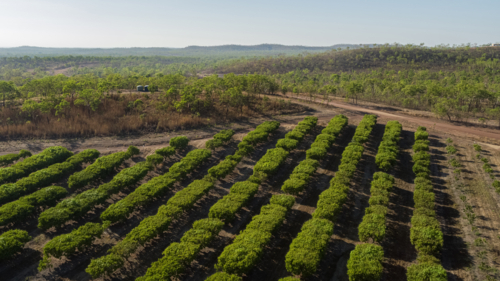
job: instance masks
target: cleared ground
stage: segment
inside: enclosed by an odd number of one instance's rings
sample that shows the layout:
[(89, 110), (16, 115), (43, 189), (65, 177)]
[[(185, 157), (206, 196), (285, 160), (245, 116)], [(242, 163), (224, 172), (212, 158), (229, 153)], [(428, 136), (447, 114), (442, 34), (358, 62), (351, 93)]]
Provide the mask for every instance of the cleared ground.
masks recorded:
[[(399, 120), (403, 125), (400, 156), (396, 168), (391, 172), (396, 179), (389, 206), (387, 236), (381, 244), (385, 252), (383, 280), (405, 280), (406, 267), (415, 262), (416, 252), (410, 242), (410, 221), (413, 210), (413, 175), (411, 157), (414, 138), (413, 133), (419, 125), (427, 126), (431, 142), (431, 167), (436, 196), (436, 210), (444, 235), (444, 246), (441, 259), (450, 280), (484, 280), (484, 263), (493, 268), (500, 268), (500, 198), (491, 185), (491, 181), (482, 169), (482, 162), (476, 159), (472, 144), (481, 140), (484, 156), (488, 157), (497, 177), (500, 163), (500, 132), (494, 129), (471, 127), (439, 120), (413, 116), (400, 112), (391, 112), (369, 105), (357, 106), (336, 101), (330, 102), (329, 106), (292, 99), (293, 101), (307, 106), (311, 109), (298, 114), (272, 117), (283, 124), (268, 143), (257, 147), (256, 151), (238, 165), (233, 173), (217, 183), (216, 187), (192, 209), (171, 225), (167, 231), (134, 254), (123, 268), (105, 280), (133, 280), (144, 273), (151, 263), (161, 257), (161, 253), (170, 243), (178, 240), (194, 221), (207, 216), (209, 207), (225, 194), (233, 183), (248, 178), (255, 162), (296, 124), (309, 114), (319, 117), (319, 126), (290, 155), (278, 173), (263, 184), (255, 197), (219, 235), (192, 264), (180, 280), (203, 280), (215, 271), (213, 267), (219, 254), (259, 211), (261, 206), (267, 203), (271, 195), (280, 192), (281, 185), (288, 177), (296, 164), (305, 157), (305, 152), (327, 121), (340, 112), (349, 118), (349, 128), (343, 132), (305, 191), (297, 199), (297, 203), (287, 217), (285, 223), (273, 237), (261, 262), (243, 279), (248, 280), (276, 280), (287, 275), (284, 260), (289, 244), (315, 209), (319, 193), (326, 188), (338, 167), (342, 152), (352, 137), (355, 127), (365, 113), (377, 114), (379, 118), (358, 168), (349, 196), (336, 225), (325, 256), (316, 274), (303, 280), (347, 280), (346, 263), (350, 252), (358, 242), (357, 228), (368, 205), (370, 182), (376, 169), (375, 157), (387, 120)], [(134, 186), (117, 195), (81, 220), (57, 231), (40, 232), (36, 227), (36, 217), (16, 227), (28, 230), (35, 239), (28, 243), (23, 253), (14, 259), (0, 264), (2, 280), (91, 280), (85, 272), (91, 258), (101, 256), (144, 218), (152, 214), (178, 190), (204, 175), (208, 168), (235, 151), (238, 142), (249, 131), (266, 119), (262, 118), (242, 123), (226, 124), (203, 129), (128, 137), (115, 137), (83, 139), (0, 142), (0, 151), (4, 154), (26, 149), (37, 152), (49, 146), (62, 145), (73, 151), (94, 148), (104, 154), (125, 150), (128, 145), (137, 145), (141, 150), (141, 154), (126, 162), (122, 168), (143, 160), (156, 149), (166, 146), (171, 137), (184, 134), (191, 139), (191, 148), (204, 146), (205, 141), (221, 129), (232, 128), (237, 132), (231, 143), (215, 152), (208, 162), (160, 199), (136, 212), (124, 223), (113, 225), (102, 238), (95, 241), (91, 248), (70, 258), (54, 262), (54, 268), (38, 273), (36, 268), (41, 257), (40, 250), (49, 239), (90, 221), (98, 221), (100, 213), (109, 205), (132, 191)], [(458, 151), (458, 159), (463, 166), (462, 178), (463, 186), (457, 186), (445, 149), (447, 137), (452, 138)], [(472, 229), (464, 214), (463, 193), (477, 217), (474, 223), (476, 230)], [(149, 173), (142, 183), (163, 172), (182, 155), (178, 155), (158, 169)], [(485, 239), (486, 245), (474, 246), (477, 237)]]

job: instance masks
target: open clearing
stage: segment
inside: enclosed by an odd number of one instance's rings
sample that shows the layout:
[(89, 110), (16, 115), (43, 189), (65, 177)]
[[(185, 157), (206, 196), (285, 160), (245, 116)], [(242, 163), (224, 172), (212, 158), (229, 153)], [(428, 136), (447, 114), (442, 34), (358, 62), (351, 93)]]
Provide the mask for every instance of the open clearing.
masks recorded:
[[(239, 163), (232, 173), (216, 183), (216, 187), (195, 204), (193, 209), (182, 214), (165, 232), (133, 254), (122, 268), (103, 280), (132, 280), (145, 274), (148, 267), (162, 256), (162, 252), (170, 243), (178, 241), (197, 219), (205, 218), (211, 205), (227, 193), (232, 184), (250, 177), (254, 164), (304, 117), (312, 115), (319, 117), (318, 125), (289, 156), (277, 174), (263, 183), (257, 194), (237, 215), (236, 220), (225, 226), (217, 238), (209, 244), (181, 276), (180, 280), (202, 281), (215, 272), (214, 265), (223, 249), (250, 221), (278, 190), (299, 161), (305, 159), (305, 152), (328, 121), (337, 114), (345, 114), (349, 119), (349, 126), (341, 135), (311, 180), (306, 190), (297, 197), (296, 203), (287, 216), (285, 222), (271, 240), (262, 259), (243, 280), (275, 281), (288, 275), (285, 266), (285, 256), (291, 242), (314, 211), (319, 194), (328, 187), (328, 183), (337, 170), (343, 150), (351, 140), (355, 127), (365, 114), (376, 114), (379, 118), (357, 169), (347, 200), (335, 225), (335, 231), (328, 244), (327, 251), (317, 272), (304, 280), (348, 281), (346, 266), (350, 251), (359, 243), (357, 228), (363, 216), (370, 194), (370, 183), (376, 169), (375, 158), (387, 121), (398, 120), (403, 126), (399, 157), (394, 173), (396, 181), (390, 199), (386, 237), (381, 244), (385, 251), (383, 280), (405, 280), (406, 268), (415, 262), (417, 253), (410, 242), (410, 221), (413, 211), (414, 176), (411, 157), (415, 131), (418, 126), (426, 126), (430, 136), (432, 181), (436, 195), (436, 211), (444, 236), (444, 246), (441, 261), (448, 274), (448, 280), (475, 280), (484, 273), (477, 266), (482, 262), (494, 268), (500, 268), (500, 196), (496, 193), (482, 167), (482, 162), (475, 158), (473, 143), (481, 143), (484, 155), (488, 156), (496, 176), (500, 176), (500, 134), (497, 130), (472, 127), (402, 113), (332, 101), (327, 105), (297, 100), (294, 96), (291, 101), (311, 108), (301, 113), (283, 116), (273, 116), (273, 120), (281, 122), (281, 126), (267, 143), (257, 146), (256, 151)], [(191, 149), (204, 147), (205, 142), (222, 129), (232, 129), (237, 132), (229, 144), (215, 151), (210, 159), (171, 190), (151, 204), (135, 211), (126, 222), (112, 225), (101, 238), (95, 241), (90, 249), (70, 258), (64, 258), (53, 263), (54, 268), (38, 273), (36, 268), (41, 257), (40, 251), (45, 243), (55, 236), (67, 232), (89, 221), (97, 221), (101, 212), (112, 203), (124, 197), (138, 185), (131, 187), (116, 195), (83, 218), (59, 230), (41, 231), (36, 226), (37, 216), (15, 227), (27, 230), (34, 239), (27, 244), (23, 252), (13, 259), (0, 264), (0, 272), (3, 280), (91, 280), (85, 271), (91, 259), (103, 255), (143, 219), (151, 215), (172, 196), (195, 179), (201, 179), (208, 169), (235, 151), (238, 143), (248, 132), (267, 119), (259, 118), (243, 123), (235, 123), (191, 130), (135, 136), (50, 140), (12, 141), (0, 143), (1, 154), (17, 152), (21, 149), (27, 149), (35, 153), (51, 146), (61, 145), (76, 153), (90, 147), (99, 150), (101, 155), (125, 150), (130, 145), (136, 145), (142, 153), (125, 162), (120, 168), (129, 167), (143, 160), (157, 149), (166, 146), (170, 138), (180, 135), (189, 137)], [(449, 166), (445, 147), (447, 138), (452, 138), (458, 151), (457, 157), (463, 166), (463, 178), (468, 201), (477, 216), (475, 225), (487, 243), (482, 248), (472, 247), (476, 239), (464, 214), (459, 191), (454, 184), (453, 171)], [(141, 183), (165, 172), (167, 167), (185, 155), (177, 155), (146, 176)], [(111, 180), (112, 176), (86, 187), (90, 188)], [(57, 184), (64, 185), (66, 179)]]

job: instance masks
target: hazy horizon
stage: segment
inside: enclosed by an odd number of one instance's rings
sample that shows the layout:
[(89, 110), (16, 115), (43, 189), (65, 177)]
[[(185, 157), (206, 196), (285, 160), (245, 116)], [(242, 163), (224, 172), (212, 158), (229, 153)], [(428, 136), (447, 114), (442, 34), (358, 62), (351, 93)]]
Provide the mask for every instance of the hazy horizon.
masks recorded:
[(496, 11), (500, 10), (500, 1), (494, 0), (466, 1), (434, 1), (404, 2), (392, 0), (384, 0), (376, 2), (364, 0), (352, 1), (334, 1), (314, 0), (304, 4), (298, 1), (266, 1), (238, 2), (223, 0), (208, 2), (199, 0), (183, 1), (171, 1), (149, 0), (139, 2), (130, 0), (88, 1), (39, 0), (18, 0), (14, 1), (1, 1), (0, 8), (4, 12), (0, 20), (0, 33), (4, 39), (0, 45), (4, 48), (27, 46), (62, 48), (117, 48), (148, 47), (181, 48), (188, 46), (254, 45), (270, 42), (274, 44), (304, 46), (330, 46), (338, 44), (365, 44), (369, 42), (412, 44), (424, 43), (428, 46), (474, 43), (482, 44), (499, 42)]

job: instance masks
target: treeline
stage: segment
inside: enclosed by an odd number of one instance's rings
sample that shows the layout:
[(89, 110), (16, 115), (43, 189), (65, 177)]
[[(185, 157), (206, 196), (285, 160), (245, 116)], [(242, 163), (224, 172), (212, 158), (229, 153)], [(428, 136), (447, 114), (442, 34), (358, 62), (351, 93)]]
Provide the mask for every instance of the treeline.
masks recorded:
[(317, 97), (327, 99), (333, 96), (342, 97), (355, 103), (361, 100), (403, 107), (411, 109), (432, 111), (444, 118), (457, 121), (466, 121), (472, 118), (478, 118), (500, 120), (500, 111), (498, 98), (500, 94), (500, 63), (498, 59), (494, 59), (480, 60), (470, 64), (467, 69), (451, 71), (444, 71), (416, 70), (412, 69), (396, 71), (392, 69), (376, 69), (369, 72), (343, 72), (339, 74), (333, 74), (325, 73), (313, 74), (307, 71), (294, 71), (284, 74), (272, 75), (280, 86), (280, 92), (284, 93), (291, 92), (297, 94), (302, 93), (312, 100)]
[[(259, 97), (262, 94), (274, 94), (280, 86), (270, 77), (262, 75), (250, 75), (246, 76), (226, 75), (223, 79), (215, 75), (199, 79), (195, 77), (187, 77), (179, 74), (132, 77), (125, 77), (117, 74), (101, 78), (91, 75), (76, 76), (69, 78), (62, 75), (45, 77), (31, 81), (17, 88), (13, 83), (0, 81), (0, 94), (2, 98), (2, 109), (0, 113), (0, 135), (4, 137), (63, 137), (117, 134), (147, 131), (163, 131), (217, 123), (266, 114), (278, 114), (298, 111), (300, 107), (285, 101)], [(138, 84), (149, 85), (150, 92), (131, 92)], [(129, 90), (122, 94), (125, 88)]]
[(59, 74), (63, 74), (67, 76), (82, 75), (86, 75), (90, 74), (99, 77), (105, 77), (111, 74), (119, 74), (123, 76), (154, 76), (159, 73), (164, 74), (172, 74), (179, 73), (185, 75), (194, 75), (203, 70), (212, 70), (225, 64), (239, 62), (238, 57), (230, 56), (194, 57), (160, 56), (131, 56), (121, 57), (99, 56), (71, 56), (39, 57), (32, 57), (28, 56), (18, 57), (0, 57), (0, 80), (11, 81), (18, 86), (23, 85), (32, 80), (54, 75)]
[(409, 69), (426, 69), (451, 70), (460, 69), (479, 60), (482, 61), (500, 59), (500, 48), (494, 47), (481, 47), (473, 48), (466, 46), (452, 48), (444, 46), (430, 48), (419, 45), (391, 45), (387, 44), (373, 47), (335, 49), (322, 53), (292, 56), (271, 57), (235, 62), (215, 69), (220, 73), (255, 73), (282, 74), (296, 70), (307, 70), (314, 73), (370, 70), (376, 68), (385, 68), (398, 70)]

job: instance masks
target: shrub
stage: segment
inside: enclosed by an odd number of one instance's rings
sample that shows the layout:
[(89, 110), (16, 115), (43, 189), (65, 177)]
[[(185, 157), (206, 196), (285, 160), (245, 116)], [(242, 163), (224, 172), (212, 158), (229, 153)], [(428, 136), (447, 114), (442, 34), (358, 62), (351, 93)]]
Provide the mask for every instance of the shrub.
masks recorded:
[(320, 160), (324, 158), (327, 154), (327, 150), (325, 148), (319, 147), (313, 147), (306, 151), (306, 158), (311, 159)]
[(407, 274), (407, 281), (418, 281), (425, 280), (440, 281), (444, 281), (448, 280), (446, 271), (440, 264), (429, 262), (424, 263), (420, 263), (414, 264), (408, 267)]
[(382, 262), (384, 255), (382, 247), (378, 245), (368, 244), (360, 244), (355, 246), (355, 249), (350, 253), (350, 257), (347, 264), (348, 269), (347, 273), (349, 277), (349, 281), (359, 281), (376, 280), (380, 280), (383, 270)]
[(299, 141), (294, 139), (289, 138), (279, 139), (276, 145), (277, 148), (281, 148), (288, 151), (295, 150), (293, 149), (297, 148)]
[(300, 275), (307, 276), (315, 272), (319, 263), (324, 255), (328, 241), (333, 233), (334, 226), (332, 222), (322, 219), (317, 219), (313, 218), (305, 223), (298, 235), (291, 243), (289, 252), (287, 253), (285, 262), (287, 271), (295, 275)]
[(477, 144), (473, 144), (474, 150), (478, 152), (481, 152), (482, 150), (481, 146)]
[(172, 165), (167, 173), (152, 179), (148, 182), (138, 187), (131, 193), (121, 200), (109, 206), (101, 215), (101, 220), (115, 222), (124, 219), (137, 207), (146, 204), (158, 196), (159, 196), (188, 174), (195, 170), (200, 165), (211, 156), (211, 151), (204, 149), (197, 149), (190, 152), (178, 162)]
[(42, 169), (32, 173), (27, 177), (20, 179), (15, 183), (0, 185), (0, 203), (8, 202), (19, 198), (23, 195), (25, 195), (35, 191), (39, 188), (46, 186), (70, 174), (80, 165), (85, 162), (92, 162), (99, 156), (99, 152), (94, 149), (88, 149), (66, 159), (66, 161), (62, 163), (57, 163), (50, 166), (48, 168)]
[(29, 236), (27, 231), (14, 229), (16, 230), (9, 230), (0, 235), (0, 260), (5, 260), (10, 258), (14, 255), (21, 251), (24, 246), (27, 242), (31, 240), (31, 237)]
[(176, 150), (182, 150), (188, 147), (189, 140), (187, 137), (183, 136), (177, 136), (179, 137), (174, 137), (170, 139), (169, 143), (170, 147), (172, 147)]
[(230, 245), (225, 247), (218, 259), (217, 268), (231, 274), (241, 274), (248, 273), (251, 269), (258, 261), (264, 252), (265, 247), (269, 241), (273, 232), (275, 232), (284, 221), (287, 211), (293, 204), (295, 200), (292, 196), (283, 195), (275, 196), (271, 199), (271, 203), (262, 207), (259, 215), (253, 217), (251, 222), (247, 225), (246, 229), (239, 234)]
[(232, 137), (235, 133), (234, 130), (229, 129), (227, 130), (221, 130), (219, 133), (215, 134), (213, 138), (216, 139), (220, 140), (223, 142), (228, 142)]
[(58, 200), (62, 198), (67, 195), (67, 191), (63, 187), (57, 186), (50, 186), (39, 190), (29, 195), (22, 197), (15, 201), (5, 204), (0, 207), (0, 226), (4, 226), (10, 223), (15, 222), (26, 221), (33, 213), (38, 207), (49, 206), (53, 205)]
[(169, 157), (174, 155), (176, 150), (174, 147), (169, 146), (167, 147), (166, 147), (156, 150), (155, 153), (156, 154), (160, 155), (164, 157)]
[(70, 176), (68, 180), (68, 186), (71, 188), (80, 188), (84, 186), (97, 179), (107, 175), (112, 172), (115, 168), (119, 167), (124, 161), (139, 153), (139, 151), (135, 146), (131, 146), (124, 152), (119, 152), (98, 158), (94, 163), (85, 168), (85, 169)]
[(46, 268), (50, 265), (49, 257), (52, 256), (56, 258), (59, 258), (63, 256), (68, 256), (74, 254), (77, 250), (82, 251), (86, 247), (90, 246), (94, 239), (101, 236), (103, 232), (109, 225), (109, 223), (102, 224), (96, 223), (88, 223), (67, 234), (63, 234), (55, 237), (43, 247), (43, 258), (40, 262), (38, 269), (40, 271)]
[(21, 158), (29, 157), (32, 156), (31, 152), (30, 152), (26, 150), (19, 150), (21, 151), (17, 154), (13, 153), (12, 154), (8, 154), (1, 156), (0, 157), (0, 166), (4, 166), (9, 165), (18, 160)]
[(26, 176), (33, 172), (47, 167), (53, 164), (62, 162), (74, 154), (65, 148), (60, 146), (53, 146), (55, 147), (50, 147), (44, 150), (40, 153), (26, 158), (22, 161), (15, 164), (9, 167), (0, 169), (0, 183), (4, 183), (16, 181), (16, 180)]
[(223, 272), (218, 272), (205, 279), (207, 281), (241, 281), (242, 279), (242, 278), (236, 275), (230, 274)]
[(450, 154), (456, 154), (457, 152), (457, 150), (454, 146), (450, 145), (448, 146), (446, 146), (447, 153)]

